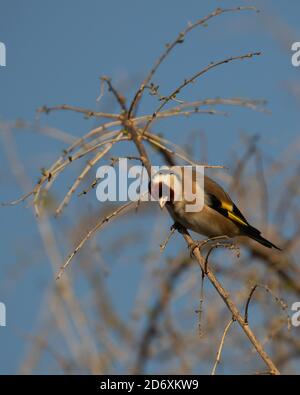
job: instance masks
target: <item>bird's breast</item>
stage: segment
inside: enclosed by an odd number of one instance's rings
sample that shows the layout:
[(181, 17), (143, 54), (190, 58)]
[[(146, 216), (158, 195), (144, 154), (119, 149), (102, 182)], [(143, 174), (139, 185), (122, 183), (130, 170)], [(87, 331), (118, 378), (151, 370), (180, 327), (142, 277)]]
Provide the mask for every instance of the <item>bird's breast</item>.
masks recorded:
[(183, 226), (198, 233), (208, 237), (214, 237), (227, 235), (228, 237), (232, 237), (237, 236), (240, 232), (239, 228), (231, 221), (224, 217), (216, 211), (205, 205), (204, 205), (203, 209), (198, 212), (185, 212), (185, 204), (182, 202), (177, 202), (173, 204), (167, 204), (167, 208), (174, 221), (179, 223)]

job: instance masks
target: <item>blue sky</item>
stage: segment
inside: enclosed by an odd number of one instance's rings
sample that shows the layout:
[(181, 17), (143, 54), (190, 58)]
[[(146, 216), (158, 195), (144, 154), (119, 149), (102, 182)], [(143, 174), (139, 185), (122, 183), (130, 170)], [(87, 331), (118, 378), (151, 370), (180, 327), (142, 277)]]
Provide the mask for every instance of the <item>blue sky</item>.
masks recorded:
[[(125, 0), (76, 0), (54, 0), (50, 2), (34, 0), (0, 0), (0, 41), (5, 43), (7, 51), (7, 67), (0, 67), (0, 120), (5, 121), (20, 119), (33, 122), (36, 109), (45, 104), (50, 106), (63, 103), (97, 109), (111, 108), (111, 102), (96, 103), (100, 88), (100, 75), (109, 75), (129, 98), (165, 44), (175, 36), (187, 23), (203, 16), (215, 8), (255, 4), (261, 9), (261, 13), (246, 12), (222, 16), (210, 22), (208, 27), (195, 30), (182, 46), (178, 47), (157, 74), (155, 81), (166, 94), (181, 81), (212, 61), (253, 51), (262, 51), (262, 56), (246, 61), (229, 64), (212, 71), (182, 94), (184, 99), (223, 97), (242, 97), (267, 100), (271, 114), (267, 115), (249, 110), (229, 108), (230, 117), (194, 117), (184, 120), (169, 121), (165, 123), (166, 135), (176, 141), (187, 131), (205, 131), (207, 135), (208, 160), (214, 164), (228, 164), (230, 169), (230, 154), (233, 148), (238, 146), (241, 132), (251, 135), (258, 133), (261, 137), (261, 149), (271, 157), (277, 157), (299, 134), (299, 103), (293, 95), (293, 88), (299, 84), (299, 68), (291, 67), (291, 42), (300, 41), (299, 15), (300, 2), (189, 0), (185, 2), (176, 0), (153, 1)], [(43, 256), (36, 254), (33, 264), (27, 269), (17, 287), (13, 284), (8, 287), (0, 281), (0, 301), (6, 302), (8, 326), (0, 329), (0, 373), (15, 373), (24, 348), (24, 341), (20, 335), (31, 330), (38, 307), (43, 282), (49, 282), (49, 274)], [(1, 209), (1, 246), (0, 275), (3, 279), (9, 268), (21, 259), (30, 260), (32, 249), (38, 237), (30, 212), (23, 206)], [(28, 133), (16, 131), (20, 156), (26, 163), (26, 169), (33, 182), (38, 178), (40, 167), (49, 165), (63, 147), (61, 143), (39, 137), (28, 129)], [(78, 136), (94, 125), (94, 120), (85, 120), (79, 115), (56, 113), (39, 121)], [(4, 153), (0, 146), (0, 169), (1, 201), (13, 199), (21, 193), (9, 170)], [(140, 112), (153, 111), (154, 99), (146, 98)]]

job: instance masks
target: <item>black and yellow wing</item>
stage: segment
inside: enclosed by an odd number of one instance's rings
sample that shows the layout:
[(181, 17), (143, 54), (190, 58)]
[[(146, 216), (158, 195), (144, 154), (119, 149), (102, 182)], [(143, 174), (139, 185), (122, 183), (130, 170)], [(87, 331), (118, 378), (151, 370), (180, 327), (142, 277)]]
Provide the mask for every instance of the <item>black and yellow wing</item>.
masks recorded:
[(263, 245), (269, 248), (273, 247), (279, 250), (281, 250), (272, 243), (261, 236), (261, 232), (257, 229), (250, 225), (244, 216), (238, 208), (232, 201), (227, 193), (215, 182), (208, 177), (205, 177), (204, 185), (205, 193), (205, 198), (206, 204), (211, 208), (215, 210), (223, 216), (227, 218), (236, 224), (240, 229), (242, 233), (257, 241)]

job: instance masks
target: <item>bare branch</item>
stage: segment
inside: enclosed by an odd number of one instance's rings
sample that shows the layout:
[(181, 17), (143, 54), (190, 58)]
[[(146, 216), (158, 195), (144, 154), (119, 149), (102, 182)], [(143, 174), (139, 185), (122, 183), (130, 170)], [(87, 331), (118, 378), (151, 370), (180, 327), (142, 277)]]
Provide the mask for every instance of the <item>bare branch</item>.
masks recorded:
[(219, 364), (221, 359), (221, 355), (225, 339), (226, 336), (231, 326), (234, 321), (234, 319), (231, 319), (226, 326), (222, 336), (221, 340), (217, 354), (216, 360), (214, 366), (212, 370), (211, 375), (215, 375), (216, 370), (218, 365)]
[(246, 54), (227, 58), (220, 61), (210, 63), (210, 64), (189, 78), (184, 80), (178, 87), (171, 92), (172, 93), (162, 100), (162, 104), (155, 110), (152, 116), (151, 120), (148, 121), (145, 126), (142, 133), (145, 133), (148, 129), (152, 122), (160, 111), (161, 111), (168, 102), (174, 98), (180, 93), (183, 88), (192, 83), (201, 76), (208, 72), (210, 70), (219, 66), (233, 61), (246, 59), (255, 56), (259, 56), (262, 52), (252, 52)]
[(51, 107), (45, 106), (43, 106), (37, 109), (37, 113), (39, 114), (43, 113), (48, 114), (51, 112), (57, 111), (64, 110), (80, 113), (84, 114), (87, 118), (92, 117), (106, 118), (115, 119), (119, 119), (119, 114), (115, 114), (100, 112), (88, 109), (82, 109), (84, 108), (64, 104), (63, 105), (59, 105)]
[(90, 238), (93, 234), (97, 232), (102, 226), (108, 222), (114, 217), (115, 217), (122, 212), (134, 205), (135, 202), (130, 202), (123, 205), (114, 211), (96, 224), (84, 237), (69, 256), (65, 263), (64, 263), (60, 269), (60, 270), (57, 275), (57, 280), (60, 279), (64, 271), (68, 266), (71, 262), (74, 257), (77, 253), (84, 245)]
[[(262, 345), (256, 337), (252, 331), (247, 323), (245, 323), (244, 319), (228, 293), (219, 282), (216, 277), (210, 269), (206, 267), (205, 259), (201, 256), (200, 250), (198, 246), (196, 246), (193, 251), (193, 253), (201, 269), (206, 275), (214, 287), (225, 303), (232, 314), (233, 318), (238, 322), (241, 328), (249, 339), (262, 359), (269, 368), (271, 374), (279, 374), (278, 370), (271, 359), (265, 351)], [(189, 246), (194, 246), (193, 240), (189, 234), (186, 229), (182, 228), (181, 232), (184, 238)]]
[(192, 24), (189, 24), (171, 43), (166, 46), (166, 48), (157, 60), (144, 80), (137, 91), (133, 99), (128, 113), (130, 118), (132, 113), (137, 106), (146, 87), (152, 79), (157, 70), (167, 57), (174, 48), (179, 44), (183, 43), (184, 40), (187, 34), (197, 27), (201, 25), (205, 25), (209, 20), (217, 16), (230, 12), (234, 12), (250, 10), (253, 11), (259, 11), (254, 7), (238, 7), (225, 9), (218, 8), (205, 17), (200, 19)]

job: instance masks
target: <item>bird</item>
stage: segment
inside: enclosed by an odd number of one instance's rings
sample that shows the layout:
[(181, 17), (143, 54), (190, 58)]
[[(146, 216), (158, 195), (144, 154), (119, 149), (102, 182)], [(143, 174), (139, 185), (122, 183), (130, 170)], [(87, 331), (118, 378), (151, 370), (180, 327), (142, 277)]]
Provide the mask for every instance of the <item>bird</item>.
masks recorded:
[[(148, 188), (150, 194), (154, 200), (158, 200), (161, 208), (166, 207), (174, 222), (184, 227), (209, 238), (233, 238), (241, 236), (246, 236), (254, 240), (267, 248), (282, 250), (270, 241), (263, 237), (260, 231), (251, 225), (232, 200), (227, 192), (215, 181), (203, 173), (202, 179), (197, 176), (197, 171), (194, 166), (190, 172), (184, 170), (192, 166), (172, 166), (165, 167), (154, 174), (150, 180)], [(202, 200), (202, 204), (195, 211), (187, 210), (188, 207), (192, 207), (195, 202), (196, 197)], [(187, 199), (184, 190), (185, 186), (192, 187), (194, 195)], [(180, 199), (175, 198), (178, 195)]]

